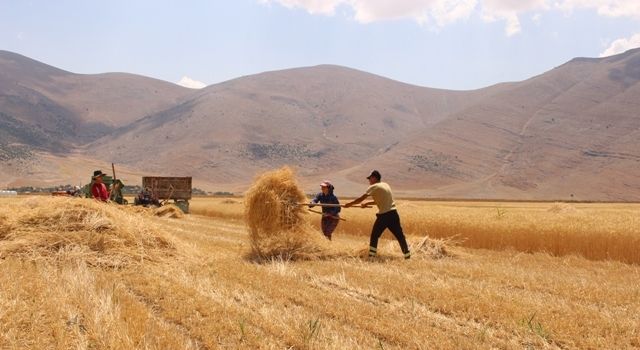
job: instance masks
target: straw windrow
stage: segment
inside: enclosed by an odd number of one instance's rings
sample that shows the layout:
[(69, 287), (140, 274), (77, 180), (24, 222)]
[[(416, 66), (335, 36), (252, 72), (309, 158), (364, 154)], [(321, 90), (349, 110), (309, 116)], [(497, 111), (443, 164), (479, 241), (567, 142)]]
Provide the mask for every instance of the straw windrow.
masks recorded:
[(180, 208), (173, 204), (166, 204), (162, 206), (153, 210), (154, 214), (155, 215), (159, 217), (170, 218), (174, 218), (179, 219), (184, 217), (184, 213), (183, 212)]
[(146, 261), (155, 261), (174, 254), (175, 248), (173, 243), (162, 229), (147, 219), (151, 213), (141, 212), (136, 209), (101, 203), (91, 200), (68, 198), (51, 198), (40, 197), (27, 199), (13, 205), (1, 205), (3, 214), (0, 218), (0, 258), (11, 256), (19, 256), (31, 259), (81, 259), (94, 266), (121, 267)]

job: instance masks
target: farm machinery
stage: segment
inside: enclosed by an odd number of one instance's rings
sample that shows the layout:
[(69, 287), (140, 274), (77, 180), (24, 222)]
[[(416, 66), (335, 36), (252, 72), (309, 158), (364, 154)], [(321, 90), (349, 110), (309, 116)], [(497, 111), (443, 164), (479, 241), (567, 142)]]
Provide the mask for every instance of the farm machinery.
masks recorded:
[(139, 205), (150, 205), (149, 201), (159, 204), (165, 204), (170, 200), (185, 213), (189, 213), (189, 201), (192, 197), (192, 177), (163, 177), (147, 176), (142, 178), (142, 182), (143, 192), (135, 198), (134, 204)]
[[(192, 177), (168, 177), (146, 176), (142, 178), (142, 191), (138, 193), (134, 198), (134, 205), (151, 206), (161, 206), (168, 203), (170, 200), (185, 213), (189, 213), (189, 201), (192, 197)], [(119, 179), (115, 177), (115, 167), (112, 163), (113, 176), (106, 175), (102, 175), (102, 181), (110, 191), (110, 200), (119, 204), (129, 204), (123, 195), (124, 183)], [(90, 183), (86, 185), (82, 188), (81, 193), (87, 198), (92, 198), (91, 188), (93, 183), (93, 178)]]

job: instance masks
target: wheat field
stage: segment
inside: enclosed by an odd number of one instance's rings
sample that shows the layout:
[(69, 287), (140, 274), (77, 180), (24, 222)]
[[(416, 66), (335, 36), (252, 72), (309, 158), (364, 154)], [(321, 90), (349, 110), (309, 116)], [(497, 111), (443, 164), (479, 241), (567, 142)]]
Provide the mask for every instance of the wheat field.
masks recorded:
[[(357, 252), (368, 245), (366, 236), (374, 214), (367, 209), (348, 209), (330, 245), (345, 254), (328, 259), (293, 261), (275, 258), (258, 262), (250, 258), (250, 241), (242, 213), (244, 205), (241, 198), (194, 199), (191, 215), (175, 218), (162, 217), (148, 210), (105, 205), (81, 199), (0, 200), (0, 349), (501, 349), (630, 349), (640, 347), (640, 266), (592, 256), (588, 260), (576, 253), (537, 252), (507, 241), (507, 234), (520, 235), (516, 242), (527, 243), (526, 236), (536, 232), (531, 223), (546, 217), (545, 233), (576, 215), (586, 217), (562, 233), (557, 245), (570, 247), (570, 233), (583, 240), (601, 237), (586, 229), (599, 222), (596, 232), (617, 232), (638, 248), (631, 235), (639, 230), (636, 206), (594, 205), (555, 208), (553, 204), (478, 204), (409, 202), (399, 204), (402, 221), (411, 239), (421, 238), (425, 233), (441, 238), (456, 235), (459, 245), (446, 241), (446, 256), (416, 254), (409, 262), (402, 259), (396, 241), (381, 241), (381, 257), (371, 260), (360, 258)], [(469, 218), (481, 219), (498, 231), (508, 220), (529, 230), (499, 231), (503, 242), (490, 247), (486, 233), (472, 240)], [(435, 226), (449, 212), (453, 229)], [(318, 217), (310, 213), (307, 220), (318, 221)], [(469, 248), (483, 242), (483, 249)]]
[[(413, 236), (425, 236), (453, 240), (464, 247), (497, 250), (514, 250), (527, 253), (542, 252), (556, 256), (577, 255), (594, 260), (612, 260), (640, 264), (640, 204), (589, 203), (497, 202), (434, 202), (411, 200), (398, 200), (397, 204), (405, 234)], [(192, 204), (193, 213), (220, 218), (242, 219), (242, 198), (200, 198)], [(347, 219), (338, 225), (335, 235), (352, 235), (369, 236), (376, 209), (349, 208), (342, 211), (342, 217)], [(310, 221), (319, 228), (319, 216), (309, 212)], [(389, 233), (382, 237), (393, 238)]]

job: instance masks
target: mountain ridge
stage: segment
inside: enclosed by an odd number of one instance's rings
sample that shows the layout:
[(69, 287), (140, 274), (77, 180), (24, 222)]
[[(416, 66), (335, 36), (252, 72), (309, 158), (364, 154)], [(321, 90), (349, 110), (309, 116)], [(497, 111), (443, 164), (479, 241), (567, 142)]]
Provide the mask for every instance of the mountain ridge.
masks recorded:
[[(9, 117), (0, 131), (0, 147), (11, 147), (16, 155), (26, 146), (33, 160), (0, 172), (0, 180), (16, 184), (28, 174), (36, 181), (48, 166), (59, 181), (65, 178), (81, 181), (99, 163), (118, 163), (133, 180), (144, 174), (190, 175), (202, 188), (243, 190), (258, 172), (287, 164), (297, 168), (303, 185), (311, 190), (319, 180), (329, 176), (343, 193), (356, 195), (362, 186), (362, 174), (378, 167), (400, 193), (413, 196), (476, 198), (625, 200), (640, 197), (639, 165), (640, 161), (640, 121), (638, 115), (640, 96), (640, 50), (632, 50), (621, 55), (602, 58), (576, 58), (524, 81), (501, 83), (475, 90), (448, 90), (416, 86), (355, 69), (334, 65), (321, 65), (272, 71), (233, 79), (198, 90), (175, 87), (168, 83), (125, 73), (111, 73), (83, 76), (87, 81), (70, 80), (61, 69), (52, 81), (39, 80), (21, 90), (7, 83), (23, 80), (0, 73), (0, 112)], [(59, 138), (61, 145), (31, 145), (11, 125), (55, 122), (57, 116), (71, 130)], [(84, 139), (77, 135), (84, 122), (101, 130)], [(47, 125), (34, 131), (38, 140), (57, 134)], [(92, 114), (81, 109), (89, 103), (99, 111)], [(31, 119), (13, 114), (30, 112)], [(121, 92), (124, 83), (133, 87)], [(64, 152), (54, 152), (55, 148), (65, 148)]]

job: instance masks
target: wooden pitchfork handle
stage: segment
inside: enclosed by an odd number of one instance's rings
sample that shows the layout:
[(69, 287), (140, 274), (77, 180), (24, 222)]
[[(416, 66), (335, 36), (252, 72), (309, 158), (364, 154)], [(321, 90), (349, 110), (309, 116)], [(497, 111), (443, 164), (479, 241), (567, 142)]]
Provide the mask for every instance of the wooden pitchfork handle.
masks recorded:
[[(331, 207), (345, 207), (345, 205), (343, 204), (334, 204), (316, 203), (297, 203), (297, 205), (304, 206), (310, 206)], [(366, 207), (371, 207), (371, 205), (367, 205)], [(357, 207), (362, 207), (359, 205), (358, 204)], [(352, 207), (356, 207), (356, 206), (352, 206)]]
[[(311, 212), (319, 214), (324, 214), (323, 212), (314, 210), (312, 209), (307, 209)], [(347, 220), (343, 218), (338, 216), (332, 216), (332, 218), (337, 219), (344, 221), (345, 221)]]
[(175, 188), (170, 184), (171, 191), (168, 197), (170, 197), (166, 199), (162, 202), (162, 206), (163, 205), (167, 204), (174, 192)]

